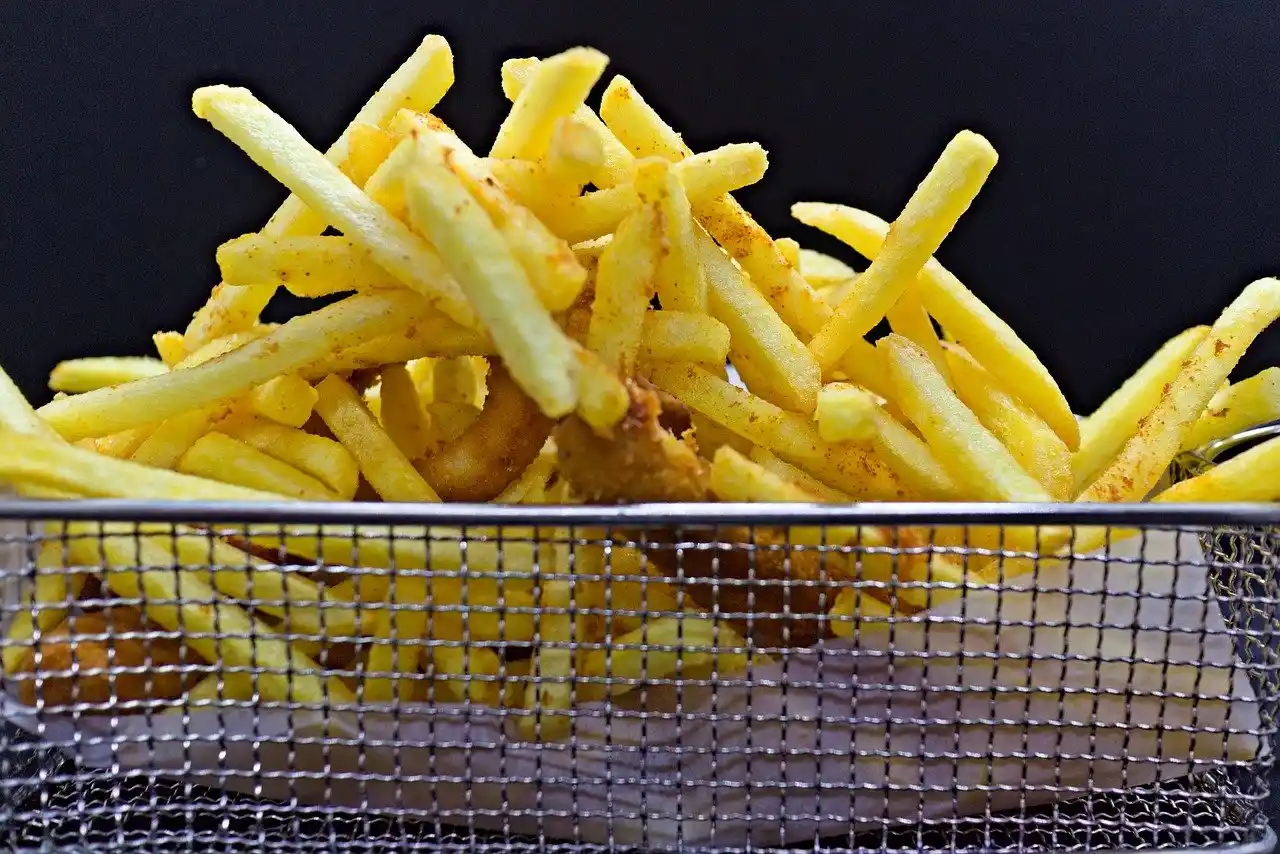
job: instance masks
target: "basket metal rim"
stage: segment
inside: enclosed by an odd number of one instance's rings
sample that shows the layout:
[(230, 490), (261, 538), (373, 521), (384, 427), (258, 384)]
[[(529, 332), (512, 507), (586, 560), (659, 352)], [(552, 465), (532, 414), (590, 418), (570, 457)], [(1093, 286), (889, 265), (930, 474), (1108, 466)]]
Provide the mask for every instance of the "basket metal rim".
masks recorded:
[(679, 503), (618, 505), (528, 505), (325, 502), (205, 502), (88, 499), (65, 501), (16, 500), (0, 503), (0, 518), (16, 520), (125, 521), (353, 525), (542, 526), (661, 527), (737, 525), (812, 525), (835, 524), (917, 525), (1052, 525), (1173, 527), (1182, 526), (1280, 526), (1280, 503), (1111, 504), (1087, 503), (884, 502), (841, 504), (777, 503)]

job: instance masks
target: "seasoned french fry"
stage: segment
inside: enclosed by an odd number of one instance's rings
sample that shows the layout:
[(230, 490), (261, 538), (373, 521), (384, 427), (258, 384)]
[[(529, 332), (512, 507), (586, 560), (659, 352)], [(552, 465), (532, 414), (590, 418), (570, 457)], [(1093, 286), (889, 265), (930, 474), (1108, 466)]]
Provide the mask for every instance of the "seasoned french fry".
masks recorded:
[[(572, 115), (573, 119), (591, 132), (598, 140), (603, 153), (603, 162), (593, 174), (590, 182), (603, 190), (631, 180), (631, 156), (590, 107), (583, 105), (576, 108)], [(527, 85), (540, 61), (533, 58), (518, 58), (504, 62), (501, 71), (503, 94), (511, 101), (516, 100)]]
[(219, 425), (220, 430), (270, 456), (290, 465), (318, 480), (339, 500), (351, 500), (354, 496), (359, 482), (359, 469), (351, 454), (339, 443), (323, 437), (256, 419), (244, 419)]
[(568, 196), (577, 196), (604, 164), (605, 153), (600, 137), (584, 122), (572, 116), (559, 119), (554, 124), (546, 155), (543, 161), (543, 169), (548, 181)]
[(798, 244), (794, 239), (788, 238), (779, 238), (774, 241), (778, 251), (782, 254), (783, 258), (789, 266), (798, 271), (800, 270), (800, 248)]
[(311, 298), (350, 291), (371, 291), (403, 287), (400, 282), (376, 264), (367, 250), (344, 236), (310, 236), (273, 238), (258, 234), (248, 234), (219, 245), (216, 255), (223, 281), (241, 288), (278, 283), (295, 296)]
[(646, 359), (662, 361), (687, 361), (717, 367), (723, 365), (729, 353), (731, 342), (730, 330), (721, 322), (705, 314), (667, 310), (648, 312), (644, 315), (639, 354)]
[(158, 468), (174, 469), (182, 457), (200, 437), (210, 431), (220, 415), (226, 412), (226, 406), (215, 406), (190, 410), (167, 419), (152, 431), (133, 451), (130, 457), (134, 462)]
[(628, 376), (634, 373), (636, 359), (640, 346), (648, 304), (653, 295), (659, 249), (653, 242), (656, 220), (652, 207), (646, 205), (638, 208), (619, 225), (613, 239), (600, 257), (595, 296), (588, 335), (588, 346), (608, 367)]
[(438, 502), (440, 498), (363, 404), (357, 392), (347, 382), (331, 374), (316, 387), (320, 395), (315, 409), (329, 429), (352, 455), (365, 478), (385, 501)]
[(1065, 444), (1042, 419), (1021, 401), (1003, 389), (994, 378), (958, 345), (947, 345), (945, 356), (950, 369), (955, 393), (978, 419), (1009, 451), (1022, 469), (1035, 478), (1054, 500), (1067, 501), (1075, 496), (1071, 466), (1071, 455)]
[(244, 89), (225, 86), (199, 88), (193, 96), (193, 108), (198, 116), (208, 121), (332, 225), (363, 244), (375, 262), (451, 318), (468, 327), (476, 326), (478, 317), (434, 250), (423, 240), (360, 189), (310, 145), (291, 126)]
[(68, 440), (100, 436), (168, 418), (194, 408), (227, 400), (276, 376), (295, 371), (343, 348), (411, 327), (426, 308), (418, 295), (403, 291), (353, 296), (297, 318), (221, 357), (189, 369), (178, 370), (108, 389), (102, 389), (48, 403), (39, 411), (42, 418)]
[(1153, 489), (1176, 454), (1198, 418), (1254, 339), (1280, 315), (1280, 279), (1264, 278), (1251, 283), (1223, 312), (1205, 337), (1188, 358), (1136, 435), (1128, 441), (1118, 457), (1078, 498), (1083, 501), (1139, 501)]
[(420, 573), (396, 574), (391, 583), (391, 592), (387, 603), (388, 609), (380, 614), (368, 663), (369, 676), (364, 681), (364, 701), (369, 702), (388, 702), (409, 703), (416, 680), (411, 677), (418, 672), (423, 648), (422, 640), (428, 620), (427, 601), (427, 579)]
[(182, 360), (186, 354), (186, 347), (182, 333), (174, 331), (163, 331), (155, 333), (152, 337), (153, 343), (161, 360), (166, 366), (171, 368)]
[(859, 276), (852, 292), (836, 309), (832, 317), (815, 335), (809, 346), (824, 370), (832, 369), (848, 349), (850, 340), (865, 335), (900, 298), (975, 198), (996, 163), (996, 152), (983, 137), (965, 130), (954, 137), (910, 199), (889, 233), (883, 247), (866, 271)]
[(944, 378), (950, 384), (948, 365), (936, 330), (932, 321), (920, 300), (917, 286), (912, 282), (892, 307), (887, 311), (886, 316), (892, 331), (914, 342), (926, 352)]
[(851, 503), (852, 497), (823, 483), (796, 466), (786, 462), (764, 448), (750, 447), (749, 458), (764, 469), (793, 484), (822, 501), (833, 503)]
[(354, 121), (348, 130), (348, 150), (346, 158), (337, 165), (358, 187), (363, 187), (394, 149), (395, 141), (385, 129), (375, 126)]
[(1214, 395), (1205, 411), (1195, 423), (1183, 443), (1182, 450), (1191, 450), (1246, 429), (1280, 419), (1280, 368), (1268, 368), (1253, 376), (1232, 385)]
[[(1048, 423), (1071, 450), (1076, 450), (1080, 441), (1078, 422), (1053, 378), (1035, 355), (1010, 327), (975, 296), (961, 282), (934, 259), (929, 259), (917, 279), (921, 300), (930, 315), (985, 368)], [(878, 257), (890, 229), (889, 225), (872, 214), (838, 205), (800, 202), (792, 207), (792, 215), (800, 221), (830, 234), (873, 261)]]
[(119, 459), (126, 459), (132, 456), (158, 428), (156, 424), (145, 424), (138, 427), (127, 429), (98, 439), (94, 449), (102, 455)]
[(574, 699), (574, 651), (569, 645), (573, 638), (574, 623), (570, 613), (560, 611), (573, 605), (570, 583), (564, 580), (543, 582), (543, 594), (539, 605), (545, 610), (541, 613), (538, 628), (538, 638), (541, 644), (536, 651), (532, 673), (537, 678), (526, 687), (524, 704), (526, 709), (535, 713), (519, 718), (518, 725), (520, 735), (524, 740), (545, 739), (558, 740), (568, 737), (574, 721), (568, 714)]
[(844, 383), (831, 383), (824, 386), (819, 392), (815, 418), (821, 438), (828, 442), (856, 441), (866, 443), (871, 442), (877, 434), (873, 412), (880, 406), (874, 395), (864, 389)]
[(572, 115), (583, 103), (609, 60), (603, 53), (587, 48), (574, 48), (539, 62), (515, 100), (508, 115), (500, 127), (490, 152), (491, 157), (536, 160), (545, 155), (556, 120)]
[(265, 325), (258, 325), (248, 329), (226, 335), (212, 340), (186, 356), (174, 366), (171, 370), (182, 370), (198, 366), (222, 357), (271, 332), (276, 327)]
[(217, 596), (213, 588), (192, 571), (171, 569), (177, 560), (162, 537), (107, 536), (96, 539), (93, 525), (78, 523), (68, 526), (70, 533), (80, 534), (69, 541), (69, 547), (76, 562), (104, 567), (103, 578), (109, 588), (124, 597), (144, 600), (144, 614), (166, 630), (183, 633), (186, 643), (207, 661), (254, 670), (263, 699), (273, 703), (355, 704), (355, 697), (338, 677), (320, 678), (321, 666), (274, 635), (270, 629), (238, 606)]
[(876, 453), (912, 492), (931, 500), (944, 501), (961, 499), (965, 494), (964, 488), (942, 463), (929, 445), (887, 412), (884, 407), (876, 407), (871, 413), (875, 430), (872, 444)]
[(524, 271), (486, 215), (445, 162), (445, 153), (432, 137), (424, 136), (417, 138), (419, 156), (412, 175), (406, 179), (406, 196), (415, 222), (443, 253), (446, 265), (460, 281), (517, 382), (550, 417), (559, 417), (571, 411), (576, 403), (572, 342), (564, 335), (535, 294)]
[(50, 390), (71, 393), (79, 393), (165, 373), (169, 370), (161, 360), (144, 357), (90, 357), (64, 361), (57, 364), (50, 375), (49, 386)]
[(956, 396), (923, 350), (902, 336), (892, 334), (880, 340), (876, 345), (886, 353), (886, 362), (895, 385), (896, 399), (932, 448), (937, 451), (943, 464), (968, 492), (980, 500), (1001, 501), (1045, 502), (1050, 500), (1047, 492), (1034, 478), (1022, 469), (1009, 451)]
[(815, 288), (823, 288), (844, 283), (857, 277), (858, 273), (846, 263), (823, 253), (801, 247), (798, 251), (799, 261), (799, 269), (804, 278)]
[(344, 374), (397, 362), (407, 362), (424, 358), (493, 355), (495, 351), (493, 344), (486, 334), (462, 327), (441, 314), (434, 312), (424, 312), (402, 331), (378, 336), (363, 343), (339, 349), (300, 369), (298, 374), (309, 381), (316, 381), (330, 374)]
[(295, 374), (284, 374), (252, 389), (248, 396), (248, 407), (254, 413), (269, 420), (291, 427), (300, 428), (308, 421), (318, 395), (310, 383)]
[(801, 467), (820, 480), (857, 498), (873, 500), (898, 500), (906, 494), (896, 475), (869, 452), (849, 444), (835, 446), (823, 441), (812, 421), (798, 413), (786, 411), (693, 365), (672, 363), (655, 363), (651, 368), (650, 379), (659, 388), (674, 396), (687, 406), (754, 443), (770, 450)]
[[(382, 127), (401, 108), (430, 111), (453, 85), (454, 77), (452, 52), (446, 40), (437, 35), (428, 35), (405, 61), (369, 99), (335, 143), (325, 152), (324, 157), (331, 164), (341, 163), (350, 155), (350, 140), (355, 128), (362, 126)], [(189, 325), (186, 334), (186, 351), (191, 352), (210, 340), (252, 325), (275, 292), (275, 283), (241, 289), (220, 284)], [(269, 237), (321, 235), (327, 224), (322, 212), (312, 209), (309, 202), (296, 196), (290, 196), (263, 227), (262, 232)]]
[(387, 433), (406, 457), (412, 459), (420, 456), (426, 451), (430, 437), (428, 418), (418, 397), (417, 390), (404, 364), (392, 364), (384, 367), (381, 373), (381, 405), (380, 420)]
[(662, 306), (665, 310), (705, 313), (707, 309), (707, 287), (697, 247), (697, 231), (687, 194), (676, 172), (664, 159), (652, 158), (636, 166), (635, 186), (642, 202), (653, 205), (658, 218), (657, 226), (662, 231), (662, 250), (659, 255), (655, 290)]
[(522, 474), (499, 494), (493, 501), (499, 504), (522, 503), (531, 490), (544, 486), (556, 467), (556, 453), (554, 443), (548, 439), (548, 444)]
[[(556, 195), (535, 166), (516, 161), (490, 160), (488, 164), (494, 175), (524, 205), (530, 208), (552, 231), (572, 244), (595, 239), (612, 232), (640, 201), (633, 184), (622, 184), (568, 199)], [(767, 155), (759, 144), (729, 144), (708, 152), (697, 154), (673, 166), (688, 199), (692, 205), (760, 181), (767, 167)]]
[(577, 361), (578, 411), (586, 423), (597, 430), (607, 430), (615, 425), (625, 416), (630, 401), (627, 389), (616, 373), (607, 366), (594, 352), (578, 347), (575, 351)]
[(0, 439), (8, 453), (0, 454), (0, 480), (20, 487), (27, 484), (57, 489), (89, 497), (98, 497), (188, 501), (266, 501), (281, 500), (279, 495), (139, 465), (130, 461), (119, 460), (52, 440), (11, 432), (0, 432)]
[(263, 492), (276, 493), (302, 500), (319, 501), (336, 500), (334, 496), (317, 480), (287, 464), (265, 454), (249, 445), (218, 432), (212, 432), (204, 435), (191, 446), (178, 462), (177, 470), (182, 473), (238, 485)]
[(703, 231), (698, 236), (698, 255), (704, 270), (708, 289), (708, 308), (710, 315), (729, 328), (731, 340), (730, 358), (741, 373), (745, 364), (758, 381), (748, 384), (755, 393), (784, 408), (802, 413), (811, 413), (815, 407), (820, 381), (820, 372), (816, 362), (791, 329), (783, 322), (736, 264)]
[(600, 113), (601, 118), (619, 140), (637, 157), (660, 157), (674, 162), (689, 156), (692, 152), (677, 133), (658, 116), (627, 78), (619, 75), (613, 78), (602, 95)]
[(690, 411), (690, 420), (699, 454), (705, 458), (711, 457), (721, 447), (730, 447), (742, 453), (749, 453), (753, 446), (751, 442), (736, 433), (695, 411)]
[(1155, 496), (1154, 501), (1159, 503), (1206, 502), (1272, 502), (1280, 500), (1280, 439), (1273, 438), (1211, 467), (1203, 473), (1175, 484)]

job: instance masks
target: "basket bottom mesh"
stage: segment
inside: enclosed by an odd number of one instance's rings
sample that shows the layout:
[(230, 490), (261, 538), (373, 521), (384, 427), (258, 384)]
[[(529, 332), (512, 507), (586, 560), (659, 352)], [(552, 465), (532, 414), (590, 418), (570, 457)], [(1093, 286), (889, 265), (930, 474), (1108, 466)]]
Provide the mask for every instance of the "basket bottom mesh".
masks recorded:
[[(15, 850), (84, 849), (163, 852), (360, 851), (469, 851), (492, 846), (495, 850), (582, 853), (602, 847), (443, 826), (419, 816), (369, 815), (260, 800), (159, 778), (144, 777), (121, 780), (93, 779), (33, 786), (11, 814), (0, 843)], [(1084, 797), (1055, 806), (971, 817), (926, 825), (907, 825), (817, 841), (799, 850), (836, 852), (853, 850), (1042, 851), (1173, 848), (1253, 848), (1266, 834), (1264, 817), (1225, 775), (1211, 774), (1132, 792)]]

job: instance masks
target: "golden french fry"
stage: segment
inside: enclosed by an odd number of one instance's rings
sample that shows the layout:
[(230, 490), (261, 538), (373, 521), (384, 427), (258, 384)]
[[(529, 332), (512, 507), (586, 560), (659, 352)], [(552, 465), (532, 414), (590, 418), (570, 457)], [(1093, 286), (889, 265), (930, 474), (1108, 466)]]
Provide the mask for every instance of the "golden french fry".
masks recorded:
[(381, 406), (379, 419), (387, 433), (406, 457), (412, 459), (422, 456), (426, 451), (430, 437), (430, 425), (425, 411), (419, 399), (416, 387), (405, 366), (401, 364), (386, 365), (381, 372)]
[(420, 136), (417, 141), (419, 155), (404, 188), (414, 221), (442, 252), (447, 266), (461, 283), (517, 383), (550, 418), (568, 414), (576, 405), (572, 343), (555, 323), (534, 292), (528, 278), (487, 215), (445, 163), (445, 153), (432, 136)]
[(777, 238), (774, 243), (788, 265), (799, 272), (800, 269), (800, 248), (797, 242), (791, 238)]
[(419, 296), (404, 291), (353, 296), (297, 318), (221, 357), (189, 369), (180, 370), (118, 386), (50, 402), (40, 409), (40, 416), (68, 440), (104, 435), (162, 420), (194, 408), (225, 401), (280, 374), (296, 371), (346, 346), (353, 346), (412, 326), (425, 307)]
[(226, 412), (226, 406), (215, 406), (190, 410), (167, 419), (152, 431), (129, 455), (133, 462), (158, 468), (174, 469), (182, 457), (199, 438), (210, 431), (220, 416)]
[(892, 307), (887, 311), (886, 316), (892, 331), (914, 342), (927, 353), (937, 369), (950, 384), (948, 365), (935, 327), (920, 299), (917, 286), (912, 282)]
[(615, 371), (609, 368), (598, 355), (578, 346), (575, 350), (577, 361), (578, 412), (586, 423), (597, 430), (607, 430), (619, 422), (626, 414), (630, 401), (627, 389)]
[(274, 238), (259, 234), (247, 234), (218, 246), (216, 257), (224, 282), (239, 287), (251, 287), (278, 283), (295, 296), (311, 298), (350, 291), (371, 291), (403, 287), (400, 282), (375, 263), (368, 251), (348, 238), (339, 236), (299, 236)]
[(476, 314), (434, 250), (385, 208), (364, 193), (313, 147), (289, 124), (244, 89), (219, 85), (199, 88), (193, 96), (193, 108), (197, 115), (210, 123), (332, 225), (363, 244), (377, 263), (451, 318), (470, 328), (477, 324)]
[(265, 325), (257, 325), (248, 329), (233, 333), (214, 339), (187, 355), (183, 359), (173, 366), (171, 370), (182, 370), (198, 366), (222, 357), (273, 331), (277, 327)]
[(315, 409), (329, 429), (354, 458), (366, 480), (385, 501), (439, 502), (440, 498), (364, 405), (358, 393), (345, 381), (332, 374), (316, 386), (320, 396)]
[(754, 443), (770, 450), (804, 469), (818, 479), (859, 499), (876, 500), (900, 500), (906, 493), (897, 476), (867, 450), (848, 444), (836, 446), (823, 441), (812, 421), (799, 413), (785, 411), (743, 389), (738, 388), (695, 365), (672, 363), (654, 363), (650, 370), (650, 380), (659, 388), (674, 396), (687, 406)]
[(1264, 278), (1251, 283), (1223, 312), (1205, 337), (1188, 358), (1136, 435), (1130, 439), (1118, 457), (1078, 498), (1083, 501), (1141, 501), (1155, 486), (1173, 459), (1198, 418), (1254, 339), (1280, 315), (1280, 279)]
[(126, 459), (131, 457), (159, 427), (154, 424), (145, 424), (138, 427), (128, 429), (98, 439), (93, 449), (102, 455), (119, 459)]
[(660, 157), (674, 162), (689, 156), (692, 152), (677, 133), (666, 124), (648, 104), (627, 78), (618, 75), (611, 80), (601, 98), (600, 116), (617, 138), (637, 157)]
[(548, 440), (548, 444), (538, 456), (519, 477), (503, 490), (493, 501), (499, 504), (507, 504), (522, 503), (531, 490), (544, 486), (555, 469), (556, 463), (556, 453), (554, 443)]
[(362, 123), (353, 123), (349, 128), (348, 151), (346, 158), (338, 164), (341, 171), (345, 174), (359, 187), (364, 187), (370, 178), (391, 153), (395, 146), (395, 141), (387, 131), (380, 127)]
[(1001, 387), (992, 375), (958, 345), (948, 345), (945, 355), (956, 394), (978, 419), (1009, 451), (1022, 469), (1035, 478), (1053, 500), (1068, 501), (1075, 496), (1071, 466), (1071, 455), (1065, 444), (1042, 419), (1021, 401)]
[(434, 363), (432, 376), (433, 402), (465, 404), (474, 406), (480, 403), (478, 373), (484, 366), (468, 356), (448, 359), (439, 359)]
[(856, 639), (861, 632), (869, 631), (890, 632), (893, 608), (871, 594), (869, 589), (854, 587), (843, 588), (837, 595), (835, 603), (829, 613), (831, 631), (838, 637), (848, 639)]
[(254, 388), (248, 395), (248, 407), (254, 414), (289, 427), (301, 428), (308, 421), (318, 395), (310, 383), (295, 374), (284, 374)]
[[(453, 58), (448, 42), (439, 35), (428, 35), (405, 61), (369, 99), (335, 143), (325, 152), (324, 158), (332, 164), (342, 163), (351, 153), (351, 137), (360, 126), (382, 127), (399, 109), (410, 108), (425, 111), (433, 109), (454, 82)], [(252, 325), (275, 292), (275, 282), (242, 289), (220, 284), (189, 325), (186, 334), (186, 351), (191, 352), (210, 340)], [(327, 223), (320, 212), (311, 209), (303, 199), (291, 195), (263, 227), (262, 232), (269, 237), (321, 235)]]
[(592, 131), (588, 124), (573, 116), (557, 119), (554, 124), (546, 155), (543, 160), (543, 169), (547, 180), (568, 196), (577, 196), (604, 164), (605, 152), (599, 135)]
[(654, 291), (654, 282), (659, 252), (652, 239), (656, 224), (653, 207), (645, 205), (638, 208), (619, 225), (613, 239), (601, 255), (596, 281), (595, 296), (588, 335), (588, 346), (608, 367), (628, 376), (633, 374), (642, 336), (645, 316)]
[(13, 612), (2, 655), (4, 675), (12, 677), (20, 670), (37, 637), (49, 632), (62, 623), (83, 589), (88, 576), (83, 572), (73, 572), (65, 563), (63, 543), (47, 539), (40, 545), (35, 562), (36, 574), (26, 602)]
[(288, 427), (255, 419), (232, 420), (219, 426), (220, 430), (260, 451), (305, 473), (318, 480), (339, 500), (349, 500), (353, 498), (358, 487), (359, 469), (351, 454), (338, 442)]
[(731, 340), (730, 358), (739, 371), (746, 365), (756, 381), (747, 383), (755, 393), (781, 407), (801, 413), (810, 413), (814, 410), (821, 379), (817, 363), (795, 334), (781, 319), (742, 271), (706, 233), (700, 231), (698, 237), (698, 254), (706, 276), (709, 314), (729, 328)]
[(1080, 428), (1080, 445), (1072, 460), (1075, 493), (1082, 492), (1115, 459), (1126, 443), (1138, 430), (1141, 422), (1156, 407), (1165, 387), (1178, 375), (1182, 365), (1210, 330), (1208, 326), (1197, 326), (1188, 329), (1167, 341), (1130, 377), (1099, 406)]
[[(1057, 384), (1042, 363), (1016, 333), (935, 259), (929, 259), (916, 279), (921, 300), (930, 315), (985, 368), (1044, 419), (1073, 452), (1080, 444), (1079, 425)], [(800, 221), (830, 234), (873, 261), (878, 257), (890, 229), (889, 225), (873, 214), (839, 205), (800, 202), (792, 207), (792, 215)]]
[(574, 720), (567, 714), (574, 701), (575, 685), (573, 680), (575, 652), (569, 645), (573, 638), (574, 621), (570, 614), (558, 609), (568, 609), (572, 604), (571, 584), (563, 579), (543, 582), (543, 595), (539, 604), (544, 610), (539, 619), (538, 636), (541, 645), (535, 650), (535, 661), (532, 672), (536, 679), (526, 687), (524, 707), (533, 714), (519, 718), (518, 726), (521, 737), (527, 740), (541, 739), (559, 740), (569, 736)]
[(824, 370), (832, 369), (848, 349), (850, 340), (866, 335), (900, 298), (975, 198), (996, 163), (996, 152), (982, 136), (963, 130), (954, 137), (906, 205), (888, 235), (883, 248), (865, 272), (860, 275), (850, 295), (837, 307), (833, 316), (815, 335), (809, 346)]
[(668, 310), (648, 311), (644, 316), (639, 354), (649, 360), (691, 362), (712, 366), (722, 366), (730, 353), (731, 339), (729, 328), (719, 321), (705, 314)]
[(964, 488), (943, 464), (929, 445), (880, 406), (873, 409), (874, 435), (872, 444), (876, 454), (881, 458), (906, 486), (908, 490), (928, 500), (944, 501), (962, 499), (965, 495)]
[(1210, 401), (1206, 410), (1194, 424), (1182, 444), (1182, 450), (1191, 450), (1244, 430), (1280, 419), (1280, 369), (1268, 368), (1217, 393)]
[(809, 283), (816, 288), (823, 288), (842, 284), (857, 277), (858, 272), (844, 262), (823, 253), (801, 247), (798, 251), (800, 272)]
[(277, 501), (281, 497), (274, 494), (148, 467), (124, 460), (119, 460), (52, 440), (11, 432), (0, 432), (0, 441), (6, 452), (0, 455), (0, 480), (19, 486), (26, 484), (57, 489), (89, 497), (96, 497), (200, 501)]
[(687, 194), (676, 172), (664, 159), (652, 158), (636, 166), (635, 186), (642, 202), (653, 205), (662, 234), (662, 250), (659, 254), (655, 285), (658, 298), (664, 310), (703, 313), (707, 312), (707, 287), (697, 247), (697, 231)]
[(50, 390), (71, 393), (80, 393), (168, 372), (168, 368), (161, 360), (145, 357), (90, 357), (64, 361), (57, 364), (50, 375), (49, 386)]
[(846, 494), (823, 483), (798, 467), (784, 461), (768, 450), (758, 447), (750, 447), (749, 458), (758, 465), (780, 478), (797, 486), (822, 501), (832, 503), (852, 503), (852, 498)]
[(1201, 474), (1175, 484), (1158, 494), (1153, 500), (1158, 503), (1239, 502), (1272, 502), (1280, 500), (1280, 438), (1273, 438), (1210, 468)]
[(425, 358), (449, 358), (461, 356), (486, 356), (495, 354), (493, 343), (485, 333), (464, 328), (440, 313), (427, 311), (421, 314), (402, 331), (378, 336), (363, 343), (341, 348), (299, 370), (298, 374), (309, 381), (316, 381), (330, 374), (344, 374), (397, 362), (407, 362)]
[(384, 611), (379, 615), (369, 656), (368, 671), (371, 675), (364, 681), (364, 701), (409, 703), (416, 682), (411, 676), (418, 672), (424, 646), (422, 640), (428, 622), (426, 577), (419, 573), (396, 574), (392, 580), (390, 594)]
[(826, 442), (854, 441), (868, 443), (874, 439), (876, 432), (874, 413), (880, 404), (873, 394), (859, 387), (845, 383), (829, 383), (820, 390), (814, 417), (821, 437)]
[(244, 443), (218, 432), (212, 432), (204, 435), (191, 446), (178, 462), (177, 470), (185, 474), (242, 486), (262, 492), (276, 493), (302, 500), (319, 501), (336, 500), (334, 496), (316, 479)]
[(996, 501), (1046, 502), (1050, 500), (1047, 492), (1033, 477), (1023, 470), (1007, 448), (992, 434), (951, 390), (926, 353), (912, 342), (901, 336), (892, 334), (880, 340), (876, 345), (886, 353), (886, 362), (896, 390), (896, 399), (932, 448), (936, 451), (947, 470), (978, 500)]
[(174, 331), (162, 331), (155, 333), (152, 337), (153, 344), (161, 360), (166, 366), (171, 368), (182, 360), (186, 354), (186, 347), (182, 333)]
[[(631, 177), (631, 156), (590, 107), (583, 105), (576, 108), (572, 114), (573, 119), (587, 129), (597, 138), (603, 153), (603, 160), (599, 168), (593, 173), (591, 181), (596, 187), (604, 189), (628, 182)], [(512, 101), (516, 100), (527, 85), (535, 70), (540, 64), (540, 60), (532, 58), (518, 58), (504, 62), (501, 69), (502, 88), (505, 96)]]
[(0, 428), (16, 433), (48, 439), (58, 439), (58, 433), (37, 414), (8, 374), (0, 367)]
[(604, 54), (590, 48), (572, 48), (539, 63), (514, 101), (511, 110), (499, 129), (490, 152), (491, 157), (536, 160), (545, 155), (556, 120), (572, 115), (583, 103), (609, 60)]

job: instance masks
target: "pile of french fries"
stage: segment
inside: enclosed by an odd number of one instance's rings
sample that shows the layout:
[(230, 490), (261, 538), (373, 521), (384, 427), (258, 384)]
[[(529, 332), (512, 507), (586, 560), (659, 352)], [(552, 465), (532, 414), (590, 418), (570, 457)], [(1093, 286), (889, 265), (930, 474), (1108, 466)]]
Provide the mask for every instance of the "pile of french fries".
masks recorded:
[[(1280, 314), (1280, 280), (1250, 283), (1211, 326), (1194, 326), (1167, 342), (1089, 418), (1076, 416), (1046, 368), (1009, 327), (933, 257), (997, 164), (992, 144), (967, 130), (952, 139), (900, 212), (886, 219), (836, 203), (796, 203), (793, 216), (854, 250), (844, 261), (769, 235), (731, 195), (765, 175), (767, 154), (754, 142), (694, 153), (624, 76), (610, 79), (595, 110), (586, 101), (606, 70), (606, 56), (589, 48), (503, 63), (500, 84), (512, 107), (486, 154), (474, 151), (432, 113), (455, 79), (450, 45), (429, 35), (323, 153), (246, 89), (210, 85), (194, 92), (193, 110), (292, 192), (263, 228), (217, 248), (222, 280), (185, 330), (155, 333), (156, 357), (75, 358), (52, 370), (53, 401), (35, 411), (0, 371), (0, 479), (28, 498), (573, 503), (583, 500), (562, 472), (549, 425), (573, 416), (607, 441), (627, 416), (636, 383), (686, 409), (690, 427), (677, 438), (705, 463), (710, 498), (731, 502), (978, 501), (1001, 502), (1270, 501), (1280, 497), (1277, 440), (1152, 496), (1178, 453), (1280, 415), (1277, 368), (1233, 384), (1227, 378), (1252, 340)], [(179, 709), (232, 701), (343, 705), (458, 701), (524, 710), (523, 735), (546, 739), (566, 734), (574, 705), (624, 695), (654, 680), (731, 675), (747, 667), (757, 643), (697, 607), (636, 549), (504, 530), (502, 545), (436, 528), (394, 537), (385, 529), (300, 526), (219, 530), (75, 523), (47, 526), (60, 536), (40, 550), (30, 604), (12, 620), (2, 662), (25, 702), (51, 709), (78, 701), (121, 710), (169, 700)], [(1101, 545), (1067, 529), (898, 531), (856, 527), (785, 531), (794, 547), (830, 546), (841, 577), (869, 582), (831, 592), (828, 633), (850, 638), (1008, 570), (1008, 561), (964, 559), (965, 546), (1047, 554)], [(322, 306), (277, 325), (259, 319), (279, 288)], [(890, 553), (910, 540), (933, 546), (895, 560)], [(892, 332), (867, 339), (884, 319)]]

